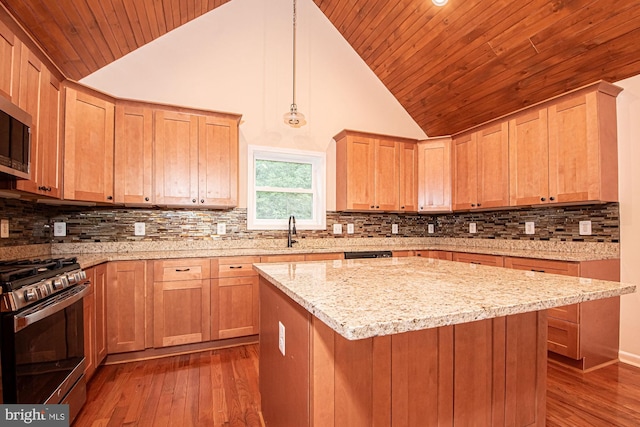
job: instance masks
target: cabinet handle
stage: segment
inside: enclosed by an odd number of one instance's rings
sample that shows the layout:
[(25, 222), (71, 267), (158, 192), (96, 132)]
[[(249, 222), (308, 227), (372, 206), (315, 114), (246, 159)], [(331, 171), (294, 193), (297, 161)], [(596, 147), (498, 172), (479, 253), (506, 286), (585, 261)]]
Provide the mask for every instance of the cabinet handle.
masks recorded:
[(541, 197), (541, 199), (539, 199), (543, 202), (547, 200), (546, 199), (545, 197)]
[(545, 270), (541, 270), (531, 269), (532, 272), (536, 272), (545, 273)]
[(145, 197), (145, 199), (144, 200), (148, 202), (150, 200), (149, 197)]
[(190, 271), (190, 268), (185, 268), (187, 269), (177, 269), (174, 271), (179, 272), (186, 272)]
[(242, 266), (231, 266), (228, 268), (233, 269), (241, 269), (244, 267)]
[(550, 201), (554, 201), (555, 199), (556, 198), (552, 196), (551, 198), (550, 196)]
[(107, 196), (107, 200), (112, 200), (113, 198), (113, 196)]
[(474, 261), (470, 262), (470, 264), (478, 265), (482, 265), (481, 264), (480, 262), (472, 262)]
[(47, 187), (46, 190), (48, 191), (52, 191), (52, 187)]

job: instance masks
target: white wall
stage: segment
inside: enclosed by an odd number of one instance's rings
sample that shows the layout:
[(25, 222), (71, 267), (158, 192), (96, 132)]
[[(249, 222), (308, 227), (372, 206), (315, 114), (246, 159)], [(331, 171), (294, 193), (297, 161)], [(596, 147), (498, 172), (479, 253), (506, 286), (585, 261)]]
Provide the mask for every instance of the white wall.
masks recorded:
[(81, 82), (117, 97), (152, 101), (243, 114), (240, 130), (240, 206), (246, 206), (247, 144), (277, 146), (327, 152), (327, 210), (335, 210), (335, 147), (331, 138), (344, 128), (414, 138), (426, 138), (425, 134), (311, 0), (298, 0), (296, 99), (299, 111), (305, 114), (308, 124), (296, 130), (284, 125), (282, 115), (289, 110), (292, 98), (292, 0), (234, 0), (146, 45), (85, 78)]
[[(619, 171), (621, 273), (621, 281), (640, 285), (640, 129), (640, 76), (636, 76), (616, 83), (624, 89), (617, 98)], [(636, 293), (621, 297), (621, 306), (620, 359), (625, 362), (640, 366), (640, 288)]]

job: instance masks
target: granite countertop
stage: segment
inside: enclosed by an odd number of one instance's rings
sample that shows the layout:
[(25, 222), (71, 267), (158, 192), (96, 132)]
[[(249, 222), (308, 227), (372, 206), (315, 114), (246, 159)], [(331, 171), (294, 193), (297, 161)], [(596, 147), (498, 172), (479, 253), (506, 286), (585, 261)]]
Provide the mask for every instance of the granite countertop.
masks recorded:
[(254, 264), (254, 268), (265, 278), (293, 300), (345, 338), (352, 340), (443, 326), (544, 309), (635, 292), (636, 286), (622, 283), (533, 272), (413, 257), (399, 258), (345, 260), (310, 262), (274, 263)]

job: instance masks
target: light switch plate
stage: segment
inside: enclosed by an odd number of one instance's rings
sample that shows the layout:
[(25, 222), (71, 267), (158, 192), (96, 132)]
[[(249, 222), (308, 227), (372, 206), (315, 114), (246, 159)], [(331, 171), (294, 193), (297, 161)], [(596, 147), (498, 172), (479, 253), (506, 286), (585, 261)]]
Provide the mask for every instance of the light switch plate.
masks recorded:
[(536, 234), (535, 233), (535, 223), (533, 222), (525, 222), (525, 234), (530, 235)]
[(146, 228), (145, 223), (141, 222), (137, 222), (135, 223), (134, 224), (134, 235), (137, 236), (144, 236), (146, 233)]
[(217, 230), (216, 230), (218, 235), (225, 235), (226, 233), (226, 223), (219, 222), (218, 224), (217, 222)]
[(392, 234), (398, 234), (398, 224), (392, 224)]
[(434, 232), (434, 224), (428, 224), (428, 232), (429, 234), (433, 234)]
[(66, 223), (64, 222), (54, 222), (54, 236), (58, 237), (62, 237), (66, 236)]
[(579, 234), (582, 235), (592, 235), (591, 222), (590, 220), (586, 220), (584, 221), (580, 221), (579, 224)]
[(1, 220), (0, 221), (0, 238), (8, 238), (9, 236), (9, 220), (7, 219), (3, 219)]
[(333, 224), (333, 234), (342, 234), (343, 230), (342, 229), (342, 224)]
[(280, 352), (284, 357), (286, 353), (285, 348), (286, 350), (285, 333), (285, 326), (279, 320), (278, 324), (279, 328), (278, 341), (278, 345)]
[(469, 233), (473, 233), (471, 234), (477, 233), (477, 230), (476, 223), (469, 223)]
[(354, 234), (354, 224), (347, 224), (347, 234)]

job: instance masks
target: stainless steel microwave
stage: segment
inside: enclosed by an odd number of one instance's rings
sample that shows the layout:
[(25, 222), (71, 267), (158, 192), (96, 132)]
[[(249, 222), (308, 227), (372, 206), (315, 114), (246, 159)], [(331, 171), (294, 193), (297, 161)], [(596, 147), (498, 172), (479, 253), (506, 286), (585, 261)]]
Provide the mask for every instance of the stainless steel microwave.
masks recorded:
[(0, 97), (0, 175), (5, 174), (19, 178), (30, 179), (30, 154), (31, 132), (32, 119), (30, 115), (1, 96)]

